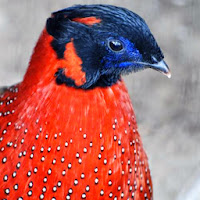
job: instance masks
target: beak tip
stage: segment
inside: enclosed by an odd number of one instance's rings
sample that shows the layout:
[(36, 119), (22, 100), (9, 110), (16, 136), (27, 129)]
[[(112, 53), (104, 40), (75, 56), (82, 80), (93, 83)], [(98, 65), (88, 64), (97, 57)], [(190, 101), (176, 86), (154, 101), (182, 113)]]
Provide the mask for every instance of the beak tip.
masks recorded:
[(171, 77), (171, 72), (169, 72), (165, 75), (170, 79)]
[(165, 75), (170, 79), (171, 78), (171, 74), (170, 70), (168, 66), (164, 60), (160, 61), (157, 65), (153, 65), (157, 68), (154, 68), (158, 71), (159, 71)]

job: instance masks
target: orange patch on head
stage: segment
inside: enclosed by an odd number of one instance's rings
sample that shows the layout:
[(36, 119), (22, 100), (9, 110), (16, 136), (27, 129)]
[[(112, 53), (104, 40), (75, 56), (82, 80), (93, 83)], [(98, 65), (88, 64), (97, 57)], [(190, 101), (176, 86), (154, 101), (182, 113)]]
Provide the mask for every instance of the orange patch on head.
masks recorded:
[(102, 20), (95, 17), (87, 17), (83, 18), (75, 18), (71, 20), (73, 21), (85, 24), (91, 26), (95, 24), (99, 24)]
[(66, 44), (66, 49), (64, 53), (64, 59), (60, 60), (60, 61), (58, 64), (58, 66), (65, 69), (65, 76), (74, 80), (76, 85), (79, 86), (83, 85), (86, 81), (86, 76), (85, 72), (82, 71), (82, 62), (81, 58), (77, 55), (75, 47), (73, 42), (70, 42)]

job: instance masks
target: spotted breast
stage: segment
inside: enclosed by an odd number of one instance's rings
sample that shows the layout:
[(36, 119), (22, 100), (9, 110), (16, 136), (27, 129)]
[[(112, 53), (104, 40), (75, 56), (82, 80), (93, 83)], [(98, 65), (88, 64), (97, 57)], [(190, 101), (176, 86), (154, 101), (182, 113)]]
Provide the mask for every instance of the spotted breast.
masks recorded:
[(71, 200), (85, 199), (90, 200), (120, 199), (153, 200), (153, 193), (152, 184), (148, 162), (137, 127), (134, 111), (125, 85), (121, 77), (123, 73), (135, 72), (147, 68), (152, 68), (170, 77), (169, 69), (163, 59), (164, 57), (152, 34), (143, 19), (136, 14), (126, 9), (107, 5), (79, 5), (53, 13), (48, 20), (35, 48), (27, 71), (22, 82), (6, 90), (0, 97), (0, 199), (7, 200), (43, 200), (60, 200), (64, 199)]
[(0, 154), (1, 158), (0, 179), (0, 197), (6, 199), (65, 199), (125, 199), (133, 197), (137, 199), (151, 196), (152, 188), (149, 168), (147, 162), (147, 158), (142, 145), (141, 139), (138, 133), (135, 117), (131, 103), (123, 82), (121, 81), (111, 88), (99, 88), (85, 92), (63, 86), (59, 87), (53, 83), (46, 88), (35, 91), (29, 96), (24, 97), (23, 87), (19, 86), (13, 87), (1, 97), (0, 103), (1, 123), (1, 137)]

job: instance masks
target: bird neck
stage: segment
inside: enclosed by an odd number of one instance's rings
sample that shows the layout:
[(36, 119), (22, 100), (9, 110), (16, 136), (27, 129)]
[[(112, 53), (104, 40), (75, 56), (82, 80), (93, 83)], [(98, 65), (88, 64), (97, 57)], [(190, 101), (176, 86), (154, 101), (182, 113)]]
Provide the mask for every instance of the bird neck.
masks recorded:
[(24, 78), (23, 83), (26, 87), (31, 87), (36, 85), (40, 85), (44, 86), (48, 84), (53, 81), (56, 82), (56, 77), (59, 71), (62, 71), (62, 75), (73, 82), (76, 86), (80, 86), (86, 82), (86, 74), (82, 70), (82, 60), (77, 54), (74, 46), (73, 39), (64, 46), (66, 50), (63, 56), (63, 58), (59, 58), (58, 55), (54, 49), (52, 43), (54, 39), (51, 35), (49, 35), (45, 29), (42, 33), (37, 43), (30, 61), (29, 66)]
[(51, 81), (50, 80), (54, 78), (54, 70), (56, 69), (57, 65), (57, 59), (56, 54), (52, 48), (51, 43), (53, 39), (53, 37), (48, 34), (46, 30), (44, 30), (41, 35), (34, 49), (29, 65), (28, 69), (24, 77), (23, 84), (27, 87), (36, 86), (34, 85), (41, 84), (48, 84), (46, 83)]

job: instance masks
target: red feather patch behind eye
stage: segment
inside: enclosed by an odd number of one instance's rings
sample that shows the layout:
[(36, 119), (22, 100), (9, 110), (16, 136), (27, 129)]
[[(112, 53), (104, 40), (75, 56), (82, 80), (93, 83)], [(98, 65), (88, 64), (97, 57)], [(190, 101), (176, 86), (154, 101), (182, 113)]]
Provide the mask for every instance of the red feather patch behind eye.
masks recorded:
[(82, 71), (82, 62), (81, 58), (77, 55), (76, 50), (74, 46), (73, 39), (72, 41), (66, 44), (66, 49), (64, 55), (64, 59), (59, 60), (59, 61), (57, 64), (58, 67), (65, 69), (65, 75), (73, 80), (74, 80), (76, 85), (79, 86), (83, 85), (86, 81), (86, 76), (85, 72)]
[(95, 17), (87, 17), (83, 18), (75, 18), (71, 20), (73, 21), (85, 24), (91, 26), (95, 24), (97, 24), (101, 23), (101, 19), (99, 19)]

